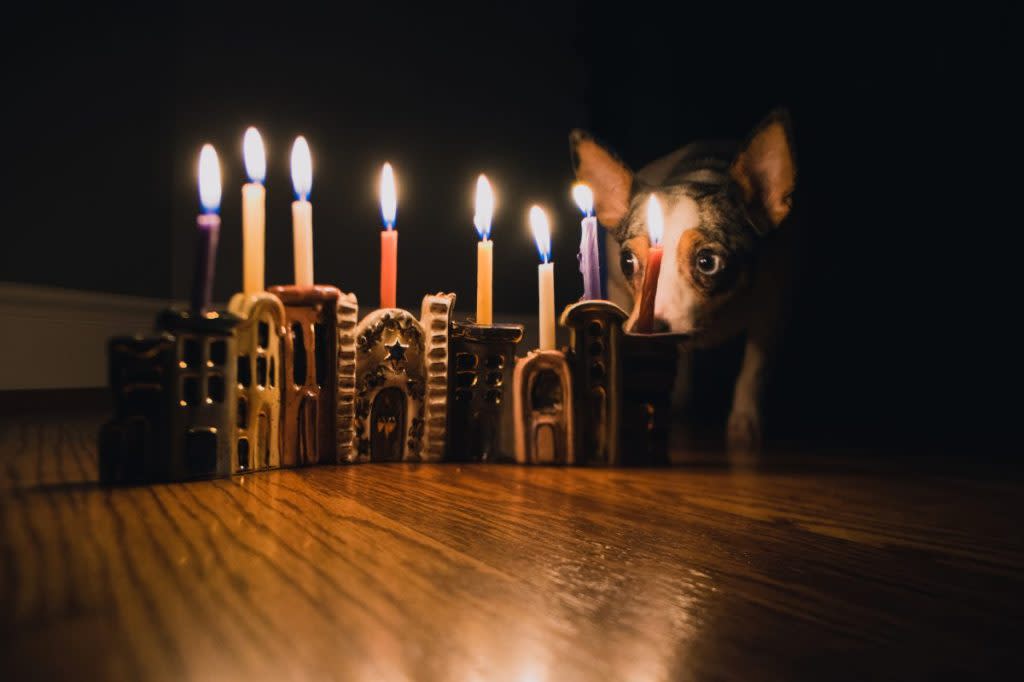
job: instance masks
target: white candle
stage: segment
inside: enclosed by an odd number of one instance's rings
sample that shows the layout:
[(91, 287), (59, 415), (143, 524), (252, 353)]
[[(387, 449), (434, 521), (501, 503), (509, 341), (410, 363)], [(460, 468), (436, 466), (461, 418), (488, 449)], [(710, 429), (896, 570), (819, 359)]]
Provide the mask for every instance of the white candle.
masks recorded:
[(312, 165), (309, 147), (304, 137), (298, 136), (293, 146), (291, 157), (291, 169), (293, 184), (297, 198), (292, 205), (295, 275), (295, 284), (300, 287), (312, 287), (314, 282), (313, 265), (312, 220), (312, 206), (308, 199), (312, 183)]
[(593, 211), (593, 193), (587, 185), (578, 182), (573, 188), (573, 196), (584, 215), (581, 225), (580, 264), (580, 270), (583, 276), (584, 286), (584, 300), (601, 299), (600, 263), (598, 239), (598, 226), (596, 217), (592, 215)]
[(265, 188), (264, 184), (266, 169), (265, 151), (260, 135), (254, 127), (250, 127), (245, 133), (243, 145), (243, 153), (246, 170), (250, 181), (242, 186), (243, 290), (246, 295), (262, 291), (265, 286)]
[(539, 334), (539, 350), (552, 350), (556, 348), (555, 331), (555, 307), (553, 262), (550, 262), (551, 250), (550, 229), (548, 219), (544, 211), (537, 205), (530, 208), (529, 221), (542, 262), (538, 267)]
[(474, 224), (481, 238), (477, 251), (477, 295), (476, 324), (489, 325), (493, 323), (493, 306), (492, 302), (493, 286), (493, 243), (490, 239), (490, 235), (494, 204), (493, 192), (485, 175), (481, 174), (477, 180)]

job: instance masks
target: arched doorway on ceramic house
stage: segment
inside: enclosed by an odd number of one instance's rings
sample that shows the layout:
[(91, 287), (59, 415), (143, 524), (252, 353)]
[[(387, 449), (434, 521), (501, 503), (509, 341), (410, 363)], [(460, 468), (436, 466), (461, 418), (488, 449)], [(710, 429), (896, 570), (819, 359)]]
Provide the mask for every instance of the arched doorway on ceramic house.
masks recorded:
[(357, 358), (356, 364), (355, 431), (358, 461), (419, 461), (423, 447), (426, 381), (425, 336), (421, 323), (408, 312), (400, 309), (385, 309), (372, 312), (358, 326), (356, 332)]

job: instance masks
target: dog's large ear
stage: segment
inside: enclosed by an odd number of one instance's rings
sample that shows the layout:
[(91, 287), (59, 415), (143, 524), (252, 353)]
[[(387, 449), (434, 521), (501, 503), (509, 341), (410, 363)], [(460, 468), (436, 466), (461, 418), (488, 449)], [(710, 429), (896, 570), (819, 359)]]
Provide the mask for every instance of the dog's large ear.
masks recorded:
[(730, 174), (739, 186), (758, 230), (766, 231), (778, 226), (790, 212), (792, 195), (795, 188), (796, 174), (796, 164), (793, 149), (789, 114), (784, 110), (777, 110), (769, 115), (757, 128), (739, 152), (730, 169)]
[(598, 221), (608, 229), (615, 229), (619, 227), (628, 210), (633, 186), (633, 172), (611, 152), (599, 144), (588, 134), (580, 130), (574, 130), (570, 135), (570, 145), (573, 163), (577, 178), (591, 187), (594, 194), (595, 210)]

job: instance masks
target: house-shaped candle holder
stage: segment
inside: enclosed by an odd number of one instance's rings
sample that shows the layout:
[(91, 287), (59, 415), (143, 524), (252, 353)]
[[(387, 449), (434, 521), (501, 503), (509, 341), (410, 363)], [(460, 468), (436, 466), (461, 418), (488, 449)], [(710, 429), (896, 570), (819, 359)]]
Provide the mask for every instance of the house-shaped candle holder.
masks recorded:
[(514, 458), (514, 439), (511, 409), (505, 409), (505, 390), (511, 383), (517, 345), (523, 336), (523, 325), (507, 324), (481, 325), (473, 323), (452, 321), (450, 328), (450, 350), (453, 365), (449, 372), (449, 386), (447, 459), (459, 461), (494, 461)]
[(172, 480), (229, 475), (232, 471), (232, 463), (237, 461), (235, 432), (237, 388), (237, 347), (236, 328), (241, 320), (229, 312), (204, 312), (167, 310), (159, 317), (158, 327), (174, 336), (176, 367), (170, 385), (171, 402), (180, 408), (171, 412), (169, 475)]
[(239, 473), (281, 466), (281, 448), (282, 382), (286, 328), (284, 307), (279, 298), (267, 292), (258, 292), (254, 294), (236, 294), (229, 303), (229, 310), (241, 319), (236, 331), (237, 341), (236, 372), (237, 382), (236, 426), (237, 430), (236, 459), (232, 465), (232, 473)]
[(676, 375), (680, 336), (669, 334), (654, 334), (646, 335), (627, 333), (622, 337), (622, 392), (620, 425), (622, 442), (621, 464), (633, 466), (663, 466), (669, 464), (668, 448), (671, 429), (671, 395)]
[(308, 287), (286, 285), (270, 287), (269, 291), (280, 299), (284, 306), (286, 325), (283, 388), (283, 403), (281, 467), (338, 462), (338, 388), (340, 368), (350, 366), (354, 375), (354, 363), (344, 363), (339, 355), (339, 344), (344, 347), (355, 325), (358, 308), (356, 297), (327, 284)]
[(101, 481), (108, 483), (139, 483), (169, 479), (168, 464), (170, 460), (170, 413), (179, 407), (171, 402), (176, 363), (174, 338), (168, 334), (149, 337), (114, 337), (108, 343), (109, 383), (113, 394), (114, 418), (102, 426), (99, 441), (99, 472)]
[(201, 312), (167, 310), (158, 317), (158, 327), (165, 334), (148, 338), (113, 338), (109, 347), (109, 360), (116, 411), (114, 420), (103, 427), (100, 440), (101, 480), (113, 483), (172, 481), (229, 475), (237, 456), (235, 439), (237, 375), (235, 330), (240, 320), (230, 312)]
[(447, 378), (447, 329), (455, 295), (438, 294), (424, 298), (420, 320), (404, 309), (391, 308), (375, 310), (358, 323), (355, 332), (354, 430), (355, 446), (345, 459), (351, 462), (436, 460), (443, 451)]
[(572, 378), (565, 354), (558, 350), (533, 351), (516, 361), (513, 382), (513, 412), (516, 462), (522, 464), (575, 464)]
[(581, 464), (617, 466), (623, 463), (623, 444), (620, 419), (622, 412), (623, 390), (622, 341), (624, 336), (623, 325), (628, 316), (619, 306), (604, 300), (586, 300), (566, 307), (561, 316), (561, 324), (569, 329), (570, 339), (568, 359), (572, 375), (576, 461)]

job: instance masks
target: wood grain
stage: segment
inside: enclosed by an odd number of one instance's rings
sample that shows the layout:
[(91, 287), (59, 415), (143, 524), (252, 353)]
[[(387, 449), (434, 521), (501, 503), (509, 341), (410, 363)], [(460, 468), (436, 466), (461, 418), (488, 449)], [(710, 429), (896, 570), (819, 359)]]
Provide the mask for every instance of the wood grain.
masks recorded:
[[(97, 415), (68, 413), (60, 416), (21, 415), (0, 420), (0, 649), (5, 679), (111, 679), (578, 680), (727, 679), (989, 677), (1014, 664), (1024, 613), (1021, 483), (1001, 472), (917, 474), (832, 460), (795, 462), (786, 458), (740, 467), (702, 465), (663, 470), (558, 469), (486, 465), (360, 465), (268, 472), (229, 480), (115, 489), (95, 485)], [(913, 468), (927, 471), (933, 463), (919, 458)]]

